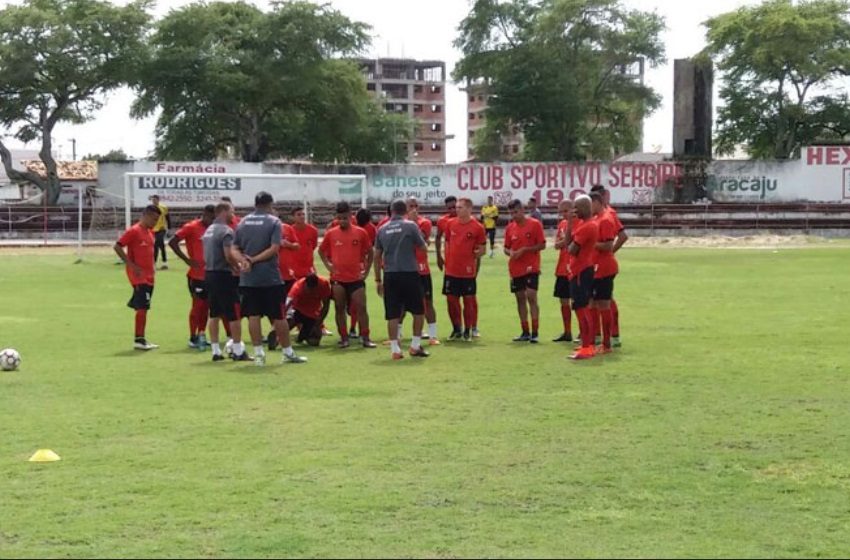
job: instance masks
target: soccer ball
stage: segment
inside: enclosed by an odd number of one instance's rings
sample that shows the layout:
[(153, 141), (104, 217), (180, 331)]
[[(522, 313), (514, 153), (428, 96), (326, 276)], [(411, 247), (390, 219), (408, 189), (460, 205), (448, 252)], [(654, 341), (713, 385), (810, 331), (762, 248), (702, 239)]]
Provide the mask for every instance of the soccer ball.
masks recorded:
[(18, 351), (8, 348), (0, 351), (0, 368), (4, 371), (12, 371), (17, 369), (20, 365), (21, 361), (21, 357)]

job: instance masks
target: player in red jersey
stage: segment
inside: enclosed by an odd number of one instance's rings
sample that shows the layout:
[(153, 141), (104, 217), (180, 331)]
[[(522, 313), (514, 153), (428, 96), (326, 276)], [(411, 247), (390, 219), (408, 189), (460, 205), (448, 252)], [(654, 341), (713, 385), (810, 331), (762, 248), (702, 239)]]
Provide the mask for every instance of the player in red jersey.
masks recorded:
[(314, 252), (318, 247), (319, 232), (317, 228), (311, 224), (307, 223), (304, 208), (297, 208), (293, 210), (293, 222), (292, 226), (299, 248), (291, 255), (290, 264), (293, 276), (297, 279), (304, 278), (316, 272), (314, 264)]
[[(534, 218), (526, 217), (522, 202), (514, 199), (508, 206), (512, 219), (505, 231), (504, 252), (509, 258), (509, 271), (511, 279), (511, 292), (515, 294), (523, 334), (513, 339), (517, 342), (530, 342), (535, 344), (539, 342), (539, 308), (537, 296), (540, 271), (540, 252), (545, 249), (546, 241), (542, 223)], [(530, 311), (531, 318), (531, 328), (529, 328), (528, 315)]]
[[(596, 185), (591, 188), (591, 193), (598, 192), (603, 195), (603, 203), (605, 208), (606, 214), (610, 215), (615, 224), (617, 233), (612, 252), (616, 254), (629, 239), (624, 227), (618, 216), (617, 212), (610, 204), (610, 192), (601, 185)], [(619, 323), (619, 315), (618, 306), (616, 300), (612, 297), (611, 301), (612, 323), (612, 347), (621, 347)]]
[(429, 339), (429, 345), (441, 345), (438, 337), (436, 312), (433, 301), (433, 283), (431, 275), (427, 245), (429, 245), (433, 228), (431, 220), (419, 214), (420, 205), (418, 200), (414, 197), (409, 197), (406, 202), (407, 208), (407, 219), (415, 223), (419, 228), (427, 247), (416, 247), (416, 258), (418, 266), (419, 278), (422, 285), (424, 297), (425, 319), (428, 326), (428, 333), (414, 333), (414, 335)]
[(155, 241), (152, 229), (160, 218), (161, 212), (157, 206), (149, 205), (145, 209), (139, 222), (125, 231), (113, 247), (115, 252), (126, 267), (126, 273), (133, 289), (133, 294), (127, 306), (135, 310), (135, 334), (134, 349), (147, 351), (158, 348), (158, 346), (147, 341), (145, 334), (147, 313), (149, 309), (154, 288), (154, 251)]
[(560, 203), (558, 209), (561, 219), (557, 229), (554, 245), (555, 249), (558, 253), (558, 259), (555, 272), (556, 280), (554, 291), (554, 296), (560, 300), (561, 312), (563, 324), (563, 333), (552, 342), (572, 342), (570, 282), (570, 269), (569, 265), (570, 257), (568, 250), (571, 235), (573, 207), (571, 200), (567, 199)]
[[(281, 221), (281, 242), (278, 252), (278, 265), (283, 285), (281, 302), (282, 310), (281, 314), (286, 318), (286, 302), (288, 294), (296, 280), (294, 273), (294, 262), (300, 249), (300, 245), (294, 227)], [(271, 321), (272, 329), (268, 334), (266, 338), (269, 350), (273, 351), (277, 349), (278, 343), (273, 321)]]
[(456, 204), (457, 217), (446, 221), (444, 228), (446, 247), (445, 274), (442, 293), (447, 297), (449, 313), (453, 328), (449, 340), (454, 341), (462, 339), (468, 341), (472, 338), (472, 329), (477, 326), (478, 316), (477, 287), (477, 274), (481, 256), (486, 252), (487, 235), (484, 226), (472, 217), (473, 207), (472, 201), (467, 198), (460, 198)]
[[(365, 208), (359, 208), (355, 214), (355, 224), (366, 231), (373, 246), (377, 235), (378, 228), (372, 222), (372, 216), (370, 211)], [(350, 325), (349, 334), (350, 338), (357, 338), (357, 317), (353, 301), (349, 305), (348, 313), (350, 318)]]
[(332, 290), (329, 280), (315, 274), (311, 274), (296, 281), (289, 293), (287, 301), (287, 318), (290, 328), (299, 327), (298, 343), (306, 343), (311, 346), (319, 346), (324, 331), (321, 326), (329, 310)]
[(593, 314), (590, 305), (594, 280), (596, 253), (596, 245), (598, 241), (598, 224), (592, 218), (592, 205), (589, 197), (583, 195), (576, 198), (574, 202), (575, 219), (572, 225), (572, 235), (568, 251), (572, 256), (570, 264), (570, 269), (572, 276), (570, 288), (574, 310), (579, 321), (581, 338), (581, 348), (569, 357), (573, 359), (586, 359), (594, 357), (595, 353), (594, 341)]
[(443, 271), (445, 262), (444, 255), (442, 249), (442, 241), (448, 221), (457, 217), (457, 198), (453, 196), (448, 196), (445, 200), (446, 213), (440, 217), (437, 223), (437, 232), (435, 238), (435, 245), (437, 265), (439, 270)]
[(355, 303), (358, 322), (361, 327), (361, 344), (367, 348), (375, 348), (369, 337), (369, 320), (366, 305), (365, 278), (369, 273), (373, 260), (372, 244), (366, 231), (350, 223), (351, 208), (347, 202), (339, 202), (336, 209), (339, 226), (327, 231), (319, 248), (319, 255), (331, 275), (336, 315), (336, 321), (340, 334), (339, 348), (350, 347), (349, 336), (346, 323), (346, 313), (347, 305), (351, 300)]
[(594, 307), (597, 311), (600, 318), (603, 337), (602, 344), (597, 350), (602, 353), (608, 353), (612, 352), (611, 339), (612, 318), (611, 304), (614, 288), (614, 280), (618, 272), (618, 264), (613, 252), (614, 245), (617, 233), (617, 226), (613, 215), (605, 210), (602, 193), (595, 192), (590, 194), (592, 202), (592, 210), (599, 229), (599, 237), (596, 246), (597, 252), (596, 269), (594, 278), (593, 299)]
[[(204, 255), (202, 238), (206, 230), (215, 219), (215, 205), (205, 205), (201, 218), (190, 221), (183, 225), (168, 242), (170, 248), (189, 268), (187, 272), (188, 282), (188, 287), (192, 301), (189, 316), (189, 328), (190, 332), (189, 347), (203, 351), (207, 346), (205, 334), (208, 320), (209, 309), (208, 300), (208, 289), (206, 284)], [(184, 253), (180, 246), (181, 241), (185, 242), (188, 255)]]

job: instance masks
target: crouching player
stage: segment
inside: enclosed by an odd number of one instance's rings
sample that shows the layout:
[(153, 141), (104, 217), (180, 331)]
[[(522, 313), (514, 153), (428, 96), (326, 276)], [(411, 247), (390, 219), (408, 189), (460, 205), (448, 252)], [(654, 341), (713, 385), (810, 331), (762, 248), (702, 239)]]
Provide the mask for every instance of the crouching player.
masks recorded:
[(332, 292), (331, 285), (327, 279), (315, 274), (311, 274), (296, 281), (289, 293), (287, 301), (287, 319), (290, 329), (299, 327), (298, 343), (306, 343), (311, 346), (319, 346), (323, 333), (322, 325), (329, 311)]

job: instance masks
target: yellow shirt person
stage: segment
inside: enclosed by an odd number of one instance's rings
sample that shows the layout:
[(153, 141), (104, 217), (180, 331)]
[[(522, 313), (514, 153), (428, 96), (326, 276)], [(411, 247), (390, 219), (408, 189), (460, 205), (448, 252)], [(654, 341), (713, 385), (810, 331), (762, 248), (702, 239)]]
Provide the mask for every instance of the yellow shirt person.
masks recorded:
[(488, 197), (487, 205), (482, 208), (481, 213), (482, 220), (488, 237), (490, 241), (490, 258), (493, 258), (494, 254), (494, 249), (497, 221), (499, 214), (499, 209), (494, 203), (493, 197)]
[(167, 232), (171, 225), (167, 207), (161, 203), (158, 195), (154, 195), (150, 197), (151, 203), (159, 208), (161, 212), (157, 221), (152, 229), (155, 238), (154, 249), (154, 254), (155, 262), (159, 260), (160, 254), (162, 259), (162, 264), (159, 270), (165, 270), (168, 268), (167, 261), (167, 255), (165, 247), (165, 240)]

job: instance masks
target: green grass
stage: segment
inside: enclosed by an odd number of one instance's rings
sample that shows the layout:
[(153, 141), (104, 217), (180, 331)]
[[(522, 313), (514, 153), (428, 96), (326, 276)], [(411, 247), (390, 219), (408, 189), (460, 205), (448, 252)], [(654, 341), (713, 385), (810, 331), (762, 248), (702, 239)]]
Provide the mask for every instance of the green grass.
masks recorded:
[[(615, 355), (587, 363), (569, 363), (565, 345), (518, 346), (507, 342), (518, 330), (503, 259), (486, 260), (480, 281), (482, 339), (477, 343), (439, 347), (427, 362), (391, 363), (387, 351), (311, 349), (307, 366), (275, 366), (259, 371), (248, 364), (211, 364), (208, 355), (185, 349), (188, 296), (182, 269), (159, 274), (148, 336), (163, 347), (153, 354), (132, 352), (132, 312), (123, 306), (131, 293), (122, 272), (105, 253), (73, 266), (71, 256), (3, 254), (0, 272), (0, 346), (16, 346), (24, 357), (20, 372), (0, 374), (0, 557), (174, 556), (237, 557), (298, 556), (388, 557), (549, 556), (661, 556), (809, 557), (850, 555), (850, 397), (847, 312), (850, 248), (814, 248), (795, 250), (625, 250), (617, 286), (625, 347)], [(550, 258), (541, 288), (545, 340), (559, 334), (560, 320), (552, 289)], [(52, 448), (63, 457), (60, 463), (35, 465), (25, 460), (38, 448)], [(371, 283), (370, 302), (376, 339), (385, 332)], [(444, 304), (440, 298), (441, 331), (447, 335)]]

